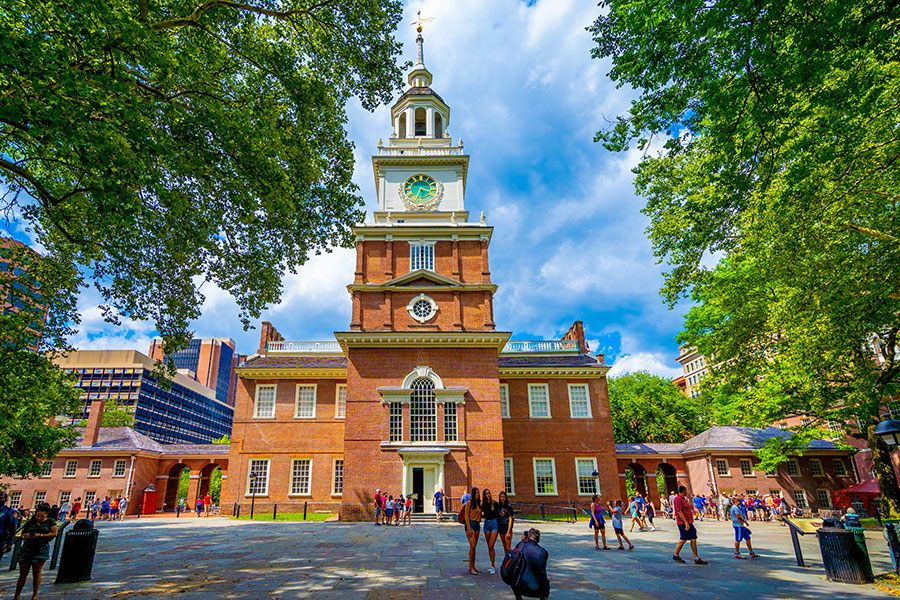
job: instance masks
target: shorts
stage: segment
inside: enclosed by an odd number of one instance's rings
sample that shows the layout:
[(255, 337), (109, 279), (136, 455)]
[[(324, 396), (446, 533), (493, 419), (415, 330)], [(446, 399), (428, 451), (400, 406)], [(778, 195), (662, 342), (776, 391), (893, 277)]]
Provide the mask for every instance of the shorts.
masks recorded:
[(605, 530), (605, 522), (601, 520), (601, 521), (594, 520), (592, 524), (593, 529), (600, 530)]
[(443, 504), (439, 502), (440, 503), (436, 503), (436, 512), (443, 512)]
[(477, 533), (480, 531), (480, 522), (478, 521), (469, 521), (469, 529)]
[(613, 527), (614, 532), (618, 535), (625, 535), (624, 533), (624, 529), (621, 527)]
[(509, 519), (498, 519), (497, 524), (498, 522), (498, 531), (500, 535), (506, 535), (509, 530)]
[(735, 537), (735, 541), (739, 542), (745, 540), (750, 540), (751, 535), (749, 529), (743, 526), (734, 527)]
[(393, 516), (393, 509), (386, 509), (385, 512), (386, 516), (391, 517), (389, 516)]
[(697, 539), (697, 533), (696, 529), (692, 523), (686, 525), (684, 524), (678, 524), (678, 527), (681, 541), (688, 541)]
[(484, 527), (483, 529), (485, 533), (494, 532), (498, 532), (498, 519), (484, 519)]
[(382, 510), (380, 507), (376, 507), (375, 510), (375, 515), (380, 517)]

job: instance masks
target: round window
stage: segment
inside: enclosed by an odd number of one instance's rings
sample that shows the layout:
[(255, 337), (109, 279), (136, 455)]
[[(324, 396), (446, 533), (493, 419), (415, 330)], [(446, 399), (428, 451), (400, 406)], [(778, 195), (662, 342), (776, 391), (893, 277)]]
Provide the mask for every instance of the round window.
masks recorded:
[(431, 317), (434, 311), (431, 302), (426, 299), (419, 299), (413, 304), (412, 311), (415, 316), (421, 319), (426, 320)]

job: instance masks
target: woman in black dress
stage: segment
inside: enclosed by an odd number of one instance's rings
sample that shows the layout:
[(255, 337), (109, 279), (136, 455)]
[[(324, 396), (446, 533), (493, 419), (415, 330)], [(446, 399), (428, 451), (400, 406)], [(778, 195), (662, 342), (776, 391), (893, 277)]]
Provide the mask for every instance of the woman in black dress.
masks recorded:
[(55, 521), (49, 518), (50, 507), (45, 503), (41, 503), (36, 509), (34, 514), (23, 526), (21, 536), (24, 542), (19, 555), (20, 572), (15, 591), (14, 600), (19, 600), (30, 569), (33, 579), (33, 589), (32, 600), (37, 598), (41, 582), (41, 570), (50, 553), (50, 541), (57, 536), (57, 525)]
[(498, 527), (499, 536), (504, 549), (504, 555), (510, 551), (514, 519), (514, 511), (509, 502), (507, 492), (503, 491), (498, 494), (498, 504), (499, 508)]

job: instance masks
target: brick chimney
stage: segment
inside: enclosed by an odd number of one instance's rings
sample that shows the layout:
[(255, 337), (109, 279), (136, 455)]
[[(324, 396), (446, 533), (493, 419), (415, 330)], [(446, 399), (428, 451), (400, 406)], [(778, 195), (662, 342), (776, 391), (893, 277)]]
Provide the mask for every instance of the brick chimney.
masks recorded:
[(93, 400), (90, 406), (88, 419), (82, 443), (83, 447), (91, 447), (98, 441), (103, 412), (104, 412), (105, 400)]
[(284, 339), (270, 322), (266, 321), (262, 321), (261, 328), (260, 347), (257, 354), (264, 355), (266, 352), (266, 344), (270, 341), (284, 341)]
[(583, 321), (574, 321), (573, 324), (562, 338), (562, 340), (569, 341), (573, 340), (577, 341), (579, 353), (585, 354), (589, 353), (585, 339), (583, 324)]

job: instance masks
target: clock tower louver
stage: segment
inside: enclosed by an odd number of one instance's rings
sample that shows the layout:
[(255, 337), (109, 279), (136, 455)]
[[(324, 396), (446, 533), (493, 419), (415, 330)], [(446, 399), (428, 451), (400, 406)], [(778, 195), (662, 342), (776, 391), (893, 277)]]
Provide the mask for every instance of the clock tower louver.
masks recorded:
[(371, 496), (372, 490), (392, 485), (418, 496), (417, 502), (430, 504), (434, 490), (443, 488), (448, 495), (459, 497), (472, 480), (495, 490), (503, 489), (504, 475), (498, 356), (510, 334), (495, 331), (492, 306), (496, 286), (491, 281), (487, 254), (492, 231), (483, 218), (471, 223), (465, 207), (465, 187), (469, 158), (449, 134), (450, 108), (432, 88), (432, 75), (424, 65), (423, 38), (417, 37), (417, 61), (408, 77), (409, 87), (391, 108), (392, 131), (387, 145), (380, 140), (372, 160), (378, 203), (372, 222), (355, 227), (357, 258), (354, 282), (348, 286), (353, 306), (350, 331), (335, 333), (348, 361), (342, 519), (361, 519), (359, 498)]

